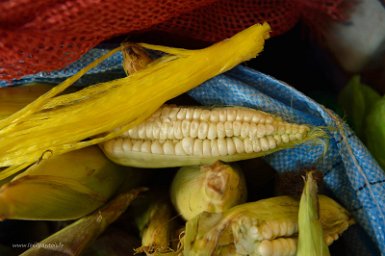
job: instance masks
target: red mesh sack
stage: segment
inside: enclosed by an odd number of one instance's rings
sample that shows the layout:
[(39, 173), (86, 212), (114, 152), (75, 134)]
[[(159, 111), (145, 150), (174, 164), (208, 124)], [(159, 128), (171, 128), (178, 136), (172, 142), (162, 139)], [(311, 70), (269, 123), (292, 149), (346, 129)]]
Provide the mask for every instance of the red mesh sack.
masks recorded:
[(73, 62), (90, 49), (105, 40), (118, 35), (127, 35), (131, 33), (161, 31), (206, 42), (214, 42), (230, 36), (235, 33), (253, 24), (265, 21), (269, 22), (273, 30), (273, 36), (283, 33), (293, 27), (300, 18), (316, 23), (324, 16), (335, 19), (341, 17), (341, 9), (345, 0), (193, 0), (93, 0), (8, 0), (0, 2), (0, 80), (7, 80), (42, 71), (50, 71), (62, 68)]

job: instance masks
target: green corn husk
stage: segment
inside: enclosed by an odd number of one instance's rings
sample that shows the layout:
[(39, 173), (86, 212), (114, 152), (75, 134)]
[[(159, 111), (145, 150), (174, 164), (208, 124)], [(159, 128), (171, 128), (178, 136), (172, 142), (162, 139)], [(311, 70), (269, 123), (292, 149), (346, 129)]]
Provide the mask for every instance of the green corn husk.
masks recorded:
[(205, 211), (210, 212), (222, 212), (238, 204), (245, 203), (247, 196), (246, 182), (240, 169), (234, 165), (227, 164), (217, 161), (211, 165), (189, 166), (180, 168), (174, 178), (171, 187), (171, 200), (177, 210), (184, 219), (188, 220)]
[(339, 98), (339, 103), (342, 107), (347, 117), (347, 121), (359, 137), (364, 140), (365, 136), (365, 121), (368, 114), (370, 112), (374, 105), (381, 97), (375, 90), (365, 84), (361, 83), (360, 78), (358, 75), (352, 77), (348, 83), (343, 89), (340, 93)]
[[(288, 196), (280, 196), (236, 206), (222, 213), (209, 213), (205, 212), (186, 222), (186, 232), (183, 240), (184, 248), (184, 255), (194, 256), (219, 255), (223, 256), (244, 255), (265, 256), (269, 255), (282, 256), (294, 256), (296, 252), (296, 244), (298, 233), (298, 214), (299, 202), (293, 198)], [(330, 244), (354, 222), (349, 213), (333, 200), (325, 196), (320, 195), (319, 199), (320, 209), (320, 219), (324, 232), (324, 238)], [(328, 222), (328, 226), (323, 224)]]
[(75, 256), (80, 255), (104, 230), (120, 216), (143, 189), (139, 188), (120, 194), (117, 196), (109, 203), (99, 210), (88, 216), (82, 218), (71, 224), (37, 244), (23, 253), (22, 256), (53, 256), (51, 255)]
[[(63, 220), (76, 219), (86, 215), (103, 205), (120, 187), (125, 178), (134, 177), (141, 174), (135, 171), (114, 164), (107, 159), (98, 147), (92, 146), (80, 150), (74, 151), (47, 159), (43, 159), (25, 171), (0, 188), (0, 219), (9, 219), (44, 220)], [(136, 181), (132, 178), (131, 188), (136, 185)], [(49, 152), (47, 152), (45, 157), (49, 157)]]
[(305, 185), (301, 196), (299, 208), (298, 219), (298, 243), (297, 256), (330, 256), (329, 248), (325, 241), (323, 234), (323, 230), (319, 218), (319, 204), (318, 206), (317, 184), (313, 177), (312, 172), (308, 172), (306, 176)]
[(366, 128), (365, 130), (366, 144), (369, 150), (374, 157), (382, 168), (384, 171), (385, 169), (385, 110), (385, 99), (384, 96), (381, 100), (377, 101), (375, 105), (372, 108), (367, 117), (365, 124)]

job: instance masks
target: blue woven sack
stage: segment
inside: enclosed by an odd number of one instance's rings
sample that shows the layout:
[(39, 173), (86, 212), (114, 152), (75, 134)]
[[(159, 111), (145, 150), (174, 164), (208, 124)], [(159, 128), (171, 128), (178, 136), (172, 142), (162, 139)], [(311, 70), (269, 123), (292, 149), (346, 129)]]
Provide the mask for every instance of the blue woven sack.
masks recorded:
[[(346, 124), (337, 115), (290, 86), (269, 76), (259, 72), (242, 66), (239, 66), (230, 71), (211, 79), (195, 89), (187, 93), (202, 105), (233, 105), (251, 107), (282, 116), (286, 121), (302, 123), (330, 128), (330, 138), (329, 147), (326, 155), (323, 154), (324, 146), (304, 144), (291, 149), (281, 150), (263, 158), (279, 173), (293, 171), (309, 167), (315, 167), (324, 173), (325, 185), (333, 197), (352, 213), (357, 223), (351, 227), (341, 237), (347, 246), (346, 255), (385, 255), (385, 177), (384, 173), (365, 147)], [(81, 59), (64, 70), (48, 73), (41, 73), (10, 82), (14, 85), (32, 82), (44, 82), (57, 83), (72, 75), (96, 58), (104, 54), (106, 50), (98, 49), (93, 49)], [(77, 83), (82, 86), (102, 80), (125, 75), (121, 67), (122, 54), (116, 54), (91, 71)], [(0, 80), (0, 86), (6, 86), (11, 84)]]

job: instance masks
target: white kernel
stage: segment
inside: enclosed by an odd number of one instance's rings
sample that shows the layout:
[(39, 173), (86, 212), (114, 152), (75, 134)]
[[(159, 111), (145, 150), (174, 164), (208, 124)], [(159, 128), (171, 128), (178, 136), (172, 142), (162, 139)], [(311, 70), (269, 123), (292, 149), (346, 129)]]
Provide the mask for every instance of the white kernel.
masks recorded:
[(217, 142), (218, 144), (218, 150), (220, 155), (222, 156), (227, 155), (227, 149), (226, 140), (223, 138), (218, 138)]
[(199, 120), (202, 110), (201, 108), (195, 108), (193, 112), (193, 120)]
[(261, 151), (261, 147), (259, 139), (253, 139), (252, 142), (253, 152), (256, 152), (257, 153)]
[(211, 111), (206, 109), (203, 109), (200, 116), (200, 120), (203, 121), (209, 121), (210, 119), (210, 117)]
[(215, 109), (211, 111), (210, 118), (210, 122), (218, 122), (219, 120), (219, 114), (218, 110)]
[(178, 120), (182, 120), (186, 119), (186, 117), (187, 109), (185, 108), (180, 108), (178, 112), (176, 117), (177, 117)]
[(266, 132), (266, 128), (264, 124), (258, 124), (257, 127), (257, 138), (261, 138), (265, 136)]
[(258, 249), (260, 255), (263, 256), (272, 256), (274, 252), (272, 246), (273, 248), (272, 242), (268, 240), (264, 240), (260, 242)]
[(203, 151), (203, 155), (206, 156), (211, 156), (211, 144), (210, 140), (203, 140), (202, 145)]
[(254, 112), (252, 116), (252, 120), (250, 120), (254, 123), (259, 123), (261, 121), (262, 115), (261, 116), (260, 112), (256, 111), (257, 112)]
[(227, 110), (225, 109), (218, 109), (218, 113), (219, 121), (221, 122), (225, 122), (227, 119)]
[(171, 128), (169, 124), (171, 123), (167, 122), (162, 122), (160, 127), (159, 138), (160, 140), (164, 140), (168, 138), (168, 134), (170, 129)]
[(202, 140), (200, 139), (195, 139), (193, 143), (193, 155), (200, 156), (204, 155), (203, 154), (203, 149)]
[(232, 155), (236, 153), (236, 148), (232, 138), (226, 138), (227, 150), (228, 155)]
[(123, 144), (122, 146), (123, 140), (122, 138), (118, 138), (114, 140), (113, 141), (112, 152), (117, 155), (121, 155), (122, 154), (124, 150), (123, 149)]
[(208, 131), (207, 138), (211, 140), (217, 138), (217, 125), (214, 123), (210, 123), (208, 129)]
[(130, 152), (132, 149), (132, 144), (131, 139), (127, 138), (125, 140), (124, 138), (122, 145), (124, 153), (125, 152)]
[(193, 153), (193, 147), (194, 139), (192, 138), (190, 138), (186, 137), (188, 138), (183, 138), (181, 142), (182, 147), (184, 152), (188, 155), (192, 155)]
[(267, 140), (269, 145), (269, 149), (275, 149), (277, 146), (275, 141), (273, 137), (271, 136), (267, 136)]
[(225, 136), (227, 137), (233, 137), (234, 133), (233, 132), (233, 126), (232, 122), (227, 121), (225, 122), (224, 123)]
[(290, 141), (296, 141), (297, 139), (297, 134), (289, 134), (289, 137)]
[(190, 128), (191, 122), (187, 120), (183, 120), (181, 124), (182, 128), (182, 133), (183, 137), (189, 137), (190, 135)]
[(232, 108), (227, 108), (226, 111), (226, 119), (227, 121), (231, 121), (231, 122), (236, 120), (237, 116), (237, 112), (236, 109)]
[(225, 133), (224, 123), (220, 122), (218, 123), (217, 124), (217, 137), (220, 138), (225, 138), (226, 134)]
[(290, 140), (288, 135), (286, 134), (282, 134), (281, 136), (283, 143), (288, 143)]
[(257, 125), (254, 123), (249, 123), (249, 133), (248, 135), (250, 139), (256, 139), (257, 137), (258, 132), (257, 131)]
[(241, 137), (244, 138), (249, 137), (249, 131), (250, 127), (249, 123), (245, 122), (243, 122), (241, 126)]
[(190, 132), (189, 136), (192, 138), (197, 138), (198, 134), (199, 122), (195, 120), (193, 120), (190, 125)]
[(158, 121), (157, 122), (153, 124), (152, 132), (153, 134), (152, 138), (156, 139), (159, 138), (160, 133), (160, 129), (161, 123), (162, 122)]
[(173, 133), (173, 138), (178, 139), (178, 140), (183, 138), (182, 128), (181, 125), (182, 127), (182, 122), (178, 120), (179, 121), (174, 121), (173, 124), (173, 129), (172, 127)]
[(238, 121), (235, 121), (231, 124), (233, 124), (233, 136), (240, 136), (241, 134), (242, 123)]
[(209, 126), (207, 122), (203, 122), (203, 121), (199, 124), (198, 133), (198, 138), (201, 139), (206, 139), (206, 138), (208, 134), (208, 130)]
[(211, 145), (211, 155), (214, 156), (219, 156), (219, 152), (217, 140), (212, 140), (210, 141)]
[(249, 110), (245, 110), (244, 112), (243, 121), (246, 122), (251, 122), (252, 120), (253, 115), (254, 111)]
[(192, 120), (193, 118), (194, 109), (190, 108), (186, 108), (186, 120)]
[(266, 138), (264, 137), (263, 137), (259, 139), (260, 141), (260, 143), (262, 151), (266, 151), (269, 150), (269, 144)]
[(273, 137), (275, 141), (277, 146), (278, 146), (282, 144), (282, 139), (280, 135), (274, 135)]
[(244, 144), (242, 140), (236, 137), (234, 137), (232, 138), (236, 149), (237, 153), (244, 153), (245, 149), (244, 151)]
[(146, 138), (152, 139), (154, 138), (153, 135), (153, 128), (154, 124), (152, 123), (148, 123), (145, 127), (145, 132)]
[(136, 152), (140, 152), (142, 143), (144, 141), (140, 140), (133, 140), (132, 151)]
[(169, 140), (168, 140), (164, 142), (162, 148), (163, 146), (163, 150), (164, 154), (171, 155), (173, 155), (175, 153), (174, 144)]
[(151, 142), (148, 140), (147, 140), (143, 142), (141, 146), (140, 152), (149, 153), (151, 153)]
[(181, 142), (177, 142), (175, 145), (175, 154), (178, 155), (186, 155), (183, 149), (182, 144)]
[(151, 144), (151, 153), (156, 154), (163, 154), (163, 149), (161, 144), (157, 141), (153, 141)]
[(243, 140), (244, 144), (244, 148), (246, 153), (252, 153), (253, 151), (253, 145), (251, 140), (247, 138), (246, 138)]
[(132, 138), (138, 138), (138, 131), (137, 127), (134, 127), (128, 130), (128, 136)]

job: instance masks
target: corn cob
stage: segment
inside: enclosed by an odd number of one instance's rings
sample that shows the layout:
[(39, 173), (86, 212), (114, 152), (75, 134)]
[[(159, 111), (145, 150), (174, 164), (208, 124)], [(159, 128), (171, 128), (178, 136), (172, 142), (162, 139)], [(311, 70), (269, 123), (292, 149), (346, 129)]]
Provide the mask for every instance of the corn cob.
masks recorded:
[(143, 123), (126, 131), (119, 137), (108, 141), (102, 144), (102, 148), (107, 156), (113, 161), (123, 165), (149, 168), (172, 167), (191, 165), (210, 164), (218, 160), (226, 162), (231, 162), (263, 156), (282, 149), (292, 147), (298, 144), (322, 136), (326, 136), (324, 132), (318, 129), (313, 129), (306, 125), (287, 123), (279, 117), (260, 111), (243, 107), (216, 107), (212, 108), (196, 107), (181, 107), (164, 105)]
[[(194, 218), (186, 223), (186, 233), (184, 239), (184, 255), (194, 256), (227, 255), (282, 256), (295, 256), (297, 248), (298, 222), (298, 201), (288, 196), (280, 196), (236, 206), (222, 213), (203, 213)], [(320, 219), (321, 223), (331, 223), (326, 226), (322, 225), (324, 232), (324, 238), (328, 245), (329, 245), (354, 222), (345, 209), (344, 209), (333, 200), (325, 196), (319, 195)], [(332, 230), (328, 230), (330, 226), (333, 226)]]
[(135, 253), (146, 253), (146, 255), (153, 255), (157, 253), (162, 253), (169, 252), (171, 247), (170, 243), (171, 235), (173, 228), (172, 214), (174, 213), (173, 208), (169, 200), (167, 190), (163, 189), (157, 188), (149, 191), (143, 197), (138, 199), (132, 206), (132, 210), (135, 223), (138, 227), (141, 239), (141, 246), (135, 249)]
[[(114, 164), (106, 158), (98, 147), (92, 146), (47, 159), (43, 159), (17, 176), (11, 181), (0, 188), (0, 219), (58, 220), (76, 219), (90, 213), (105, 203), (119, 188), (126, 176), (131, 174), (132, 170), (125, 170), (120, 166)], [(133, 180), (131, 186), (137, 185)], [(45, 158), (51, 153), (47, 152)]]
[(162, 57), (144, 69), (124, 78), (92, 86), (73, 93), (57, 96), (98, 63), (122, 49), (122, 46), (95, 61), (24, 108), (11, 116), (0, 120), (0, 167), (9, 167), (0, 173), (0, 179), (11, 175), (38, 160), (43, 153), (49, 150), (56, 155), (91, 145), (97, 144), (117, 136), (125, 130), (139, 124), (147, 118), (168, 100), (184, 93), (211, 78), (232, 68), (242, 62), (255, 57), (263, 48), (264, 41), (269, 37), (270, 28), (268, 24), (257, 24), (240, 32), (227, 40), (222, 41), (204, 49), (196, 50), (188, 50), (145, 44), (139, 45), (146, 48), (163, 51), (172, 55)]
[(67, 255), (76, 256), (81, 255), (84, 250), (112, 223), (120, 216), (143, 189), (142, 188), (138, 188), (118, 195), (99, 210), (74, 222), (66, 227), (50, 236), (39, 243), (38, 246), (32, 247), (20, 255), (24, 256), (40, 256)]
[(171, 187), (171, 199), (175, 207), (184, 219), (188, 220), (194, 217), (203, 211), (214, 212), (221, 212), (246, 201), (246, 182), (240, 169), (234, 166), (228, 165), (218, 161), (211, 165), (193, 166), (188, 166), (180, 168), (173, 180)]

